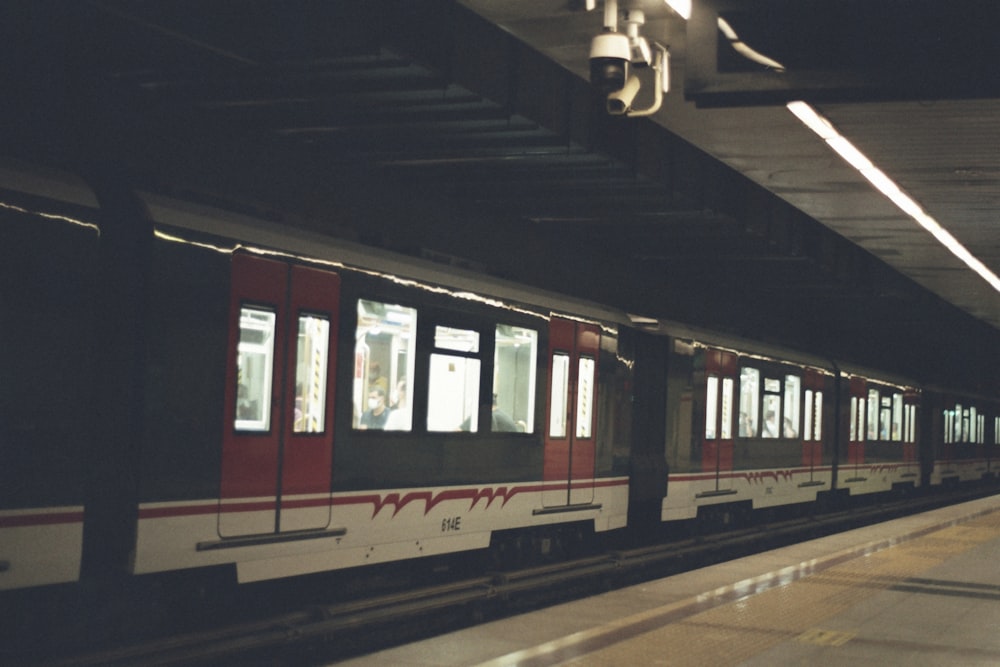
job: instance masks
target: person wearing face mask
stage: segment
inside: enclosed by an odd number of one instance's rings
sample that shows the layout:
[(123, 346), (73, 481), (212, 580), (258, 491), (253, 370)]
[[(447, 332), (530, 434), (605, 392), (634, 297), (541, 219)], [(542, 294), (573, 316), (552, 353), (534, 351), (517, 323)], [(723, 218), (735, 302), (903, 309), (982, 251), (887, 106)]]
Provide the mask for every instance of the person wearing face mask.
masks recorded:
[(385, 391), (379, 386), (373, 386), (370, 390), (368, 396), (368, 408), (361, 416), (359, 427), (363, 429), (384, 429), (391, 410), (387, 409)]

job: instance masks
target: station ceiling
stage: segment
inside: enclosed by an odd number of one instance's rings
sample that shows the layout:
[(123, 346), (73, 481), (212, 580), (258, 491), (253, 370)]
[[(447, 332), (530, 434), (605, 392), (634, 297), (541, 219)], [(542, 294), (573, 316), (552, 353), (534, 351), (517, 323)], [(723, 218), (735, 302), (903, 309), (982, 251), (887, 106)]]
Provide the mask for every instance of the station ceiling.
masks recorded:
[[(1000, 295), (877, 192), (783, 106), (789, 99), (806, 99), (995, 273), (1000, 271), (1000, 241), (994, 216), (1000, 197), (1000, 82), (994, 74), (996, 3), (873, 0), (835, 3), (721, 0), (701, 4), (687, 21), (658, 0), (633, 3), (646, 14), (642, 34), (670, 48), (672, 85), (661, 110), (650, 118), (611, 118), (588, 80), (589, 40), (601, 30), (602, 11), (586, 11), (582, 0), (455, 0), (347, 2), (316, 0), (153, 1), (131, 0), (8, 2), (0, 31), (5, 88), (3, 141), (9, 155), (92, 169), (124, 168), (136, 186), (245, 210), (284, 222), (615, 305), (642, 316), (678, 320), (875, 364), (935, 377), (976, 369), (994, 388), (1000, 337)], [(716, 26), (724, 16), (748, 45), (786, 65), (782, 73), (735, 56)], [(871, 345), (847, 347), (861, 335)]]

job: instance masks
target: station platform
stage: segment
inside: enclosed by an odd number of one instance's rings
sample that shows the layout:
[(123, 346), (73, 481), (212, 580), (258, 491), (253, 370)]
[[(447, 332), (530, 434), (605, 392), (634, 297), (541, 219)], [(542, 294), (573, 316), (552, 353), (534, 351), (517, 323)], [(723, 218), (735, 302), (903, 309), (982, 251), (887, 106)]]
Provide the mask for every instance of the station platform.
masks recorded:
[(790, 546), (588, 598), (543, 609), (338, 663), (342, 667), (366, 667), (391, 664), (404, 667), (457, 666), (630, 665), (727, 666), (905, 664), (909, 666), (1000, 665), (1000, 495), (962, 504)]

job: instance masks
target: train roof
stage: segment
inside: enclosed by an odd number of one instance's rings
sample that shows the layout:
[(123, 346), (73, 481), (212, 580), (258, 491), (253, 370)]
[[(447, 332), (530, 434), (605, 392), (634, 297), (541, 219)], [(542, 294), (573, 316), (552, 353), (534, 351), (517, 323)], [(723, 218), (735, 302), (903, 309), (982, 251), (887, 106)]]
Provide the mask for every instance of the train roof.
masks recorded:
[(152, 220), (160, 225), (223, 237), (258, 246), (264, 250), (275, 250), (305, 261), (329, 263), (345, 270), (359, 270), (380, 275), (387, 278), (405, 279), (450, 289), (457, 295), (469, 293), (514, 304), (528, 305), (555, 314), (592, 319), (611, 326), (629, 326), (633, 323), (625, 312), (608, 306), (527, 286), (467, 269), (401, 254), (322, 234), (288, 224), (279, 225), (255, 216), (225, 210), (142, 191), (140, 196), (148, 208)]

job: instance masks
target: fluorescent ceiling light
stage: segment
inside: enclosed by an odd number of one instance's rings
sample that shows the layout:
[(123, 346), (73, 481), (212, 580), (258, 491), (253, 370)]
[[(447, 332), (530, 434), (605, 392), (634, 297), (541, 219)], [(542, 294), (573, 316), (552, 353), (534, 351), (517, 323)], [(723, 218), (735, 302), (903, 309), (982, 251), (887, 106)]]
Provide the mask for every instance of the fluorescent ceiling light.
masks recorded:
[(665, 0), (666, 4), (684, 19), (688, 20), (690, 17), (692, 9), (692, 0)]
[(827, 144), (855, 169), (862, 172), (869, 170), (874, 169), (874, 166), (868, 158), (850, 142), (845, 138), (839, 135), (825, 140)]
[(864, 154), (838, 132), (831, 123), (808, 104), (802, 101), (789, 102), (786, 106), (800, 121), (821, 138), (836, 152), (904, 213), (919, 224), (965, 264), (990, 284), (996, 291), (1000, 292), (1000, 279), (918, 204), (881, 170), (876, 167)]

